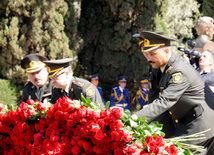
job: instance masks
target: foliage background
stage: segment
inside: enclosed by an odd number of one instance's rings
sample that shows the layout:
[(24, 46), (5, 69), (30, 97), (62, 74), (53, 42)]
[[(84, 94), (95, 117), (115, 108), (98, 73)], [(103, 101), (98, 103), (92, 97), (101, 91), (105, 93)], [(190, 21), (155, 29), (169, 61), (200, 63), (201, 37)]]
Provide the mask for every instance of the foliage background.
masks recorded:
[[(99, 73), (100, 79), (100, 85), (103, 89), (104, 93), (104, 100), (109, 101), (112, 88), (118, 85), (117, 78), (122, 75), (128, 76), (128, 80), (127, 87), (130, 91), (130, 98), (134, 101), (136, 91), (139, 89), (139, 82), (142, 77), (147, 76), (148, 71), (147, 62), (138, 49), (137, 39), (132, 38), (132, 35), (143, 30), (160, 31), (164, 31), (165, 35), (178, 39), (174, 46), (176, 50), (178, 46), (185, 47), (188, 40), (193, 40), (197, 37), (194, 28), (196, 20), (201, 16), (205, 15), (213, 17), (214, 4), (213, 0), (189, 0), (187, 5), (187, 0), (91, 0), (18, 0), (0, 0), (0, 7), (0, 78), (8, 80), (16, 84), (19, 89), (17, 96), (20, 94), (21, 89), (28, 79), (25, 72), (20, 66), (20, 60), (26, 55), (32, 53), (39, 53), (46, 56), (49, 59), (56, 59), (70, 57), (77, 59), (73, 64), (73, 68), (76, 76), (87, 79), (91, 74)], [(133, 102), (133, 109), (137, 104)], [(0, 94), (5, 90), (0, 89)], [(4, 99), (0, 99), (1, 103)]]

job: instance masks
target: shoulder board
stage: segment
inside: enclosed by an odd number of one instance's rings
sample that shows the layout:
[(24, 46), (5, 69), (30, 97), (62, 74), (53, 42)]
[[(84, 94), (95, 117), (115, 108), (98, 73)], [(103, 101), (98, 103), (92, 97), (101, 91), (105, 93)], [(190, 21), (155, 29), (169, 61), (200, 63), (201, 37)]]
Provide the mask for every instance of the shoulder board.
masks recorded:
[(119, 87), (115, 87), (112, 89), (117, 89)]

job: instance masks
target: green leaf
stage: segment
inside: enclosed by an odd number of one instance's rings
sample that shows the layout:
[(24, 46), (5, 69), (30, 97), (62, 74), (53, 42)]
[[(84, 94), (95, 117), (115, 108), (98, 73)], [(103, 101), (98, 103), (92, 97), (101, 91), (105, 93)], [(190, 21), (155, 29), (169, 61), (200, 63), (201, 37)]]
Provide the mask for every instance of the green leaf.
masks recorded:
[(84, 102), (82, 103), (87, 103), (87, 101), (85, 97), (81, 94), (81, 100)]
[(126, 124), (130, 124), (130, 119), (131, 121), (130, 117), (131, 119), (131, 112), (129, 110), (125, 109), (123, 113), (123, 115), (120, 119)]
[(108, 109), (110, 106), (110, 101), (107, 101), (105, 105), (105, 109)]
[(190, 151), (187, 150), (183, 152), (184, 154), (185, 155), (192, 155), (194, 154)]

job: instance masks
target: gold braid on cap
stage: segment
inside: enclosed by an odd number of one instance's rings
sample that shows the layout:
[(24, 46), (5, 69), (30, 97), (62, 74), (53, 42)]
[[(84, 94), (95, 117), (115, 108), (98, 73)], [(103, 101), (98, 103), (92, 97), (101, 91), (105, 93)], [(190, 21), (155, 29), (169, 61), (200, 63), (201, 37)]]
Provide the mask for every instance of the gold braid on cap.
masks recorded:
[(165, 44), (166, 43), (156, 44), (150, 44), (150, 41), (148, 39), (144, 39), (144, 47), (148, 47), (159, 46), (164, 46)]
[(98, 76), (95, 76), (97, 77), (90, 79), (93, 80), (97, 80), (98, 78)]
[(139, 42), (139, 47), (143, 44), (144, 40), (143, 40)]
[(53, 70), (52, 71), (50, 67), (46, 67), (48, 68), (48, 72), (50, 73), (54, 73), (52, 75), (48, 76), (49, 78), (52, 77), (57, 74), (60, 70), (64, 69), (64, 67), (63, 67)]
[(144, 83), (149, 82), (146, 78), (145, 80), (141, 80), (141, 83)]
[(29, 64), (29, 68), (26, 69), (26, 72), (29, 72), (29, 70), (37, 66), (41, 65), (45, 64), (44, 63), (36, 61), (34, 61), (32, 60)]
[(120, 82), (125, 81), (126, 81), (124, 77), (123, 79), (119, 80)]

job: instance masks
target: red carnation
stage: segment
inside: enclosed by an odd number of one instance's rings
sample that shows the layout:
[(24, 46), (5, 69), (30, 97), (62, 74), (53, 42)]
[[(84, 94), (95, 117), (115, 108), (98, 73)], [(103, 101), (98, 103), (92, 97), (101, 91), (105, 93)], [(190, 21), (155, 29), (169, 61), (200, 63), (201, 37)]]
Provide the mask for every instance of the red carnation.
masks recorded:
[(101, 148), (98, 146), (94, 146), (93, 148), (93, 152), (98, 153), (96, 154), (101, 154), (102, 152), (102, 148)]
[(92, 146), (93, 145), (89, 142), (85, 141), (84, 140), (83, 147), (85, 150), (89, 150)]
[(157, 145), (160, 146), (164, 146), (165, 144), (165, 139), (163, 137), (159, 136), (154, 138), (155, 140)]
[(113, 108), (112, 111), (112, 115), (113, 115), (117, 118), (119, 118), (123, 116), (123, 109), (121, 108)]
[(73, 154), (79, 154), (81, 149), (79, 145), (73, 145), (75, 146), (71, 148), (73, 149), (71, 150)]
[(39, 102), (37, 105), (38, 110), (42, 111), (46, 109), (46, 105), (43, 103)]
[(178, 153), (178, 149), (172, 144), (170, 146), (166, 146), (165, 149), (170, 155), (176, 155)]
[(98, 140), (102, 140), (106, 135), (106, 133), (102, 130), (98, 130), (95, 135), (95, 138)]
[(35, 102), (31, 99), (27, 99), (27, 104), (29, 105), (33, 105), (34, 103)]
[(42, 138), (42, 134), (40, 133), (36, 133), (38, 134), (34, 134), (34, 141), (38, 141)]
[(66, 124), (66, 127), (69, 128), (70, 128), (76, 125), (76, 120), (72, 119), (70, 120), (68, 120)]
[(58, 142), (60, 138), (59, 136), (55, 135), (51, 135), (50, 138), (51, 141), (54, 142)]

